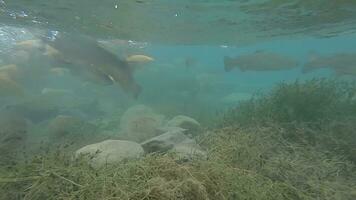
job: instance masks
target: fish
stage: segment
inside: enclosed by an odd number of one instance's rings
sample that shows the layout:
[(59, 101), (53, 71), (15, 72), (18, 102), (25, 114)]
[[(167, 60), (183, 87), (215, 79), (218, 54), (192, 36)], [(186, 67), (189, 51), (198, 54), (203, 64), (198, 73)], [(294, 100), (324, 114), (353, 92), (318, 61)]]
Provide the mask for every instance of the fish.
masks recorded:
[(155, 60), (154, 58), (144, 55), (133, 55), (126, 57), (126, 61), (127, 61), (129, 65), (132, 70), (132, 71), (141, 70), (144, 68), (144, 65), (149, 63)]
[(125, 92), (131, 94), (136, 100), (141, 92), (141, 87), (136, 82), (133, 76), (133, 71), (127, 61), (119, 58), (117, 56), (101, 47), (95, 39), (85, 36), (71, 35), (69, 34), (63, 33), (57, 35), (54, 39), (52, 38), (40, 37), (44, 43), (46, 52), (53, 52), (47, 55), (52, 58), (62, 67), (67, 68), (75, 75), (82, 76), (97, 83), (108, 85), (118, 83)]
[(0, 98), (3, 97), (22, 97), (24, 94), (24, 90), (22, 86), (12, 79), (11, 79), (7, 73), (1, 72), (0, 75)]
[(51, 74), (58, 76), (62, 76), (68, 73), (70, 71), (66, 68), (56, 67), (54, 67), (49, 70)]
[(74, 94), (71, 90), (63, 89), (46, 88), (45, 88), (43, 88), (41, 92), (42, 95), (50, 95), (57, 96), (66, 95), (70, 95)]
[(44, 42), (43, 40), (39, 39), (29, 39), (31, 40), (26, 40), (17, 42), (15, 45), (15, 53), (19, 55), (16, 55), (16, 58), (21, 57), (23, 61), (21, 63), (27, 62), (29, 61), (29, 57), (34, 57), (38, 55), (38, 54), (44, 56), (53, 56), (60, 53), (59, 52), (59, 51)]
[(20, 76), (21, 76), (20, 74), (21, 70), (19, 68), (16, 64), (8, 64), (10, 65), (5, 65), (0, 67), (0, 73), (5, 74), (7, 74), (7, 76), (13, 78), (11, 79), (15, 79), (19, 77)]
[(144, 64), (154, 61), (154, 58), (144, 55), (130, 55), (132, 56), (128, 56), (126, 59), (127, 62), (132, 63), (140, 64)]
[(276, 53), (259, 50), (251, 54), (243, 55), (233, 58), (226, 56), (224, 58), (224, 68), (227, 73), (235, 68), (239, 68), (242, 71), (266, 71), (283, 70), (290, 69), (294, 68), (298, 66), (298, 62), (292, 58), (284, 55), (278, 54)]
[(302, 70), (303, 74), (317, 69), (325, 68), (329, 68), (335, 71), (336, 75), (349, 75), (356, 76), (356, 53), (339, 53), (332, 55), (324, 56), (320, 56), (314, 53), (311, 53), (310, 56), (309, 60), (304, 66)]
[(54, 104), (46, 98), (42, 98), (44, 97), (42, 95), (41, 98), (36, 97), (29, 99), (25, 99), (25, 101), (18, 103), (6, 105), (2, 107), (1, 112), (4, 112), (14, 114), (18, 116), (20, 116), (29, 120), (34, 123), (37, 123), (42, 122), (51, 118), (55, 117), (59, 112), (58, 106)]
[(39, 49), (44, 47), (44, 42), (39, 39), (29, 39), (31, 40), (27, 40), (19, 41), (15, 43), (15, 47), (19, 49), (28, 50)]

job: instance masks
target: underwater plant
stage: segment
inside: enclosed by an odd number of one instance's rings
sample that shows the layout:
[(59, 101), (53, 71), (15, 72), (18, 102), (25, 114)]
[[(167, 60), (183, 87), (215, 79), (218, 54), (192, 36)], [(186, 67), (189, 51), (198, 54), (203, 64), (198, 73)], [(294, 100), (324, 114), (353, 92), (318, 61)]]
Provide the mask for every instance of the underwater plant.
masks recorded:
[(180, 162), (174, 154), (150, 154), (138, 159), (126, 160), (116, 164), (96, 169), (90, 167), (85, 157), (73, 160), (71, 156), (58, 149), (58, 151), (34, 157), (31, 161), (22, 163), (6, 168), (1, 168), (0, 185), (0, 199), (122, 199), (167, 200), (248, 199), (269, 199), (273, 200), (296, 199), (354, 199), (356, 195), (356, 189), (355, 166), (351, 163), (336, 156), (330, 157), (316, 148), (291, 143), (281, 137), (283, 130), (278, 127), (265, 128), (261, 127), (245, 128), (226, 127), (201, 135), (200, 143), (208, 152), (208, 159), (202, 159), (196, 158), (188, 162)]
[(356, 103), (355, 99), (356, 91), (356, 84), (353, 82), (343, 81), (339, 81), (331, 79), (326, 79), (316, 79), (308, 80), (304, 82), (296, 81), (293, 83), (287, 83), (283, 82), (277, 85), (270, 93), (257, 95), (250, 100), (244, 102), (226, 113), (224, 124), (233, 124), (237, 123), (241, 125), (258, 122), (264, 123), (269, 122), (278, 122), (282, 123), (297, 122), (314, 122), (322, 120), (333, 120), (346, 117), (356, 117)]
[(290, 141), (301, 143), (307, 143), (311, 145), (317, 145), (324, 149), (348, 158), (355, 163), (356, 161), (354, 154), (356, 150), (356, 141), (352, 138), (356, 137), (354, 130), (356, 119), (356, 86), (355, 82), (321, 78), (323, 79), (314, 79), (303, 82), (297, 81), (293, 83), (281, 83), (274, 88), (270, 93), (262, 94), (242, 103), (235, 108), (228, 111), (223, 118), (221, 126), (238, 126), (249, 127), (259, 125), (267, 127), (278, 125), (285, 130), (283, 136)]

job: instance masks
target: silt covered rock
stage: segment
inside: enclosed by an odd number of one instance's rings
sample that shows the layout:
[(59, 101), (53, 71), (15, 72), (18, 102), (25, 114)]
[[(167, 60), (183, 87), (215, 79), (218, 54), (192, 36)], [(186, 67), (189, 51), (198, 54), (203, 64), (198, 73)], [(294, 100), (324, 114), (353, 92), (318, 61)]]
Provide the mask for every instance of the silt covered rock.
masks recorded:
[(95, 139), (95, 135), (97, 132), (97, 128), (95, 125), (76, 117), (65, 115), (59, 115), (49, 122), (47, 129), (47, 133), (49, 137), (49, 142), (52, 144), (64, 144), (69, 143), (73, 145), (83, 145), (87, 144)]
[(189, 159), (195, 156), (206, 157), (206, 153), (201, 149), (194, 139), (187, 137), (184, 133), (185, 130), (180, 128), (174, 128), (163, 134), (150, 139), (140, 144), (146, 153), (154, 153), (156, 152), (161, 153), (172, 152), (177, 154), (179, 158), (185, 159)]
[(77, 157), (81, 155), (88, 156), (90, 160), (90, 165), (95, 168), (103, 167), (103, 166), (117, 163), (125, 159), (129, 159), (136, 158), (140, 157), (144, 152), (141, 146), (137, 143), (129, 141), (121, 140), (105, 140), (105, 141), (98, 143), (88, 145), (76, 151), (75, 155)]
[(194, 136), (198, 134), (201, 130), (201, 126), (199, 122), (198, 122), (194, 119), (190, 117), (182, 115), (177, 115), (179, 116), (176, 116), (167, 123), (167, 126), (172, 127), (179, 127), (185, 129), (186, 129), (185, 134), (190, 136)]

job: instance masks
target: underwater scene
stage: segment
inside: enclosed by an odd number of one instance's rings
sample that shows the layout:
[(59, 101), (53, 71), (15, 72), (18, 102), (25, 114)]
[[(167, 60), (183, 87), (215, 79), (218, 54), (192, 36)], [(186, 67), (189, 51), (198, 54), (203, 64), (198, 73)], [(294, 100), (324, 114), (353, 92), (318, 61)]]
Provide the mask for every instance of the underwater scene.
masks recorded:
[(131, 0), (0, 0), (0, 200), (256, 200), (356, 200), (356, 0)]

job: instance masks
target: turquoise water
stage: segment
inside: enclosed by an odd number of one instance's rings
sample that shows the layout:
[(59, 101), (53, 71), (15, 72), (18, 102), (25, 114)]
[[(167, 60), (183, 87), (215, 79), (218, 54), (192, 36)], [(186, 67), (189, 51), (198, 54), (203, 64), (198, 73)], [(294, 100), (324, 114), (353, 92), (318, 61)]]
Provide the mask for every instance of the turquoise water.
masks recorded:
[[(195, 119), (203, 129), (215, 129), (222, 113), (259, 94), (267, 94), (281, 82), (290, 83), (320, 78), (354, 81), (356, 74), (356, 59), (337, 58), (331, 61), (325, 57), (347, 53), (356, 56), (356, 4), (352, 1), (308, 1), (304, 0), (284, 1), (273, 0), (209, 1), (127, 0), (81, 1), (0, 0), (0, 122), (5, 128), (0, 129), (0, 149), (10, 149), (0, 164), (5, 166), (12, 161), (24, 160), (22, 154), (13, 157), (13, 153), (23, 150), (32, 156), (43, 152), (44, 147), (74, 143), (70, 149), (71, 153), (84, 146), (108, 139), (132, 140), (139, 143), (161, 134), (150, 130), (163, 128), (175, 116), (184, 115)], [(235, 64), (231, 71), (225, 71), (224, 57), (239, 58), (260, 53), (273, 52), (283, 59), (290, 58), (298, 64), (293, 68), (268, 69), (263, 63), (273, 62), (277, 66), (279, 62), (273, 57), (262, 59), (256, 70), (252, 64), (257, 58)], [(326, 62), (319, 68), (304, 74), (305, 65), (317, 57), (326, 55), (320, 62)], [(145, 55), (154, 61), (141, 60), (130, 62), (129, 57), (135, 55)], [(135, 115), (127, 111), (140, 105), (146, 107)], [(22, 132), (15, 128), (25, 126)], [(247, 65), (247, 70), (241, 70), (243, 65)]]

